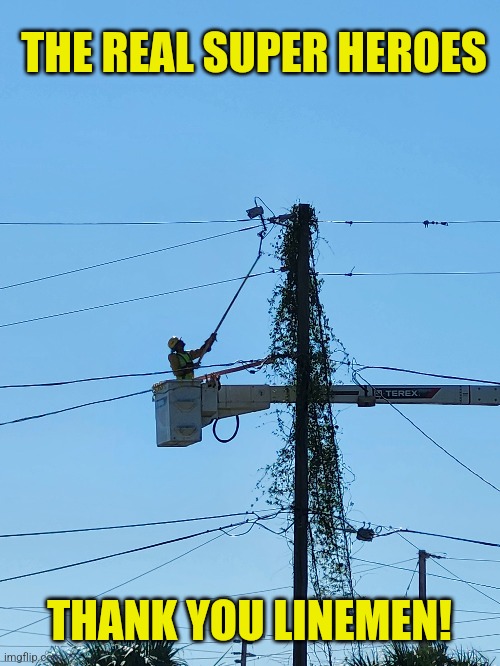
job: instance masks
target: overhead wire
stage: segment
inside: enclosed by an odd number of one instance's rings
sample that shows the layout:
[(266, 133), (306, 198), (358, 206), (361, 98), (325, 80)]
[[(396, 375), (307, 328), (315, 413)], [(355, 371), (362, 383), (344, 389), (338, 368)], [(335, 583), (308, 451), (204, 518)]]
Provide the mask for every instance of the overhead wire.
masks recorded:
[[(0, 534), (0, 538), (8, 538), (27, 537), (57, 535), (115, 530), (170, 525), (226, 518), (230, 518), (244, 516), (249, 516), (260, 517), (256, 511), (247, 511), (245, 512), (239, 512), (223, 514), (203, 516), (170, 520), (138, 523), (113, 525), (59, 530), (53, 530), (33, 532), (27, 532)], [(279, 510), (275, 513), (285, 513), (285, 510)]]
[[(367, 569), (359, 570), (355, 571), (356, 575), (363, 575), (380, 569), (384, 567), (386, 565), (377, 565), (379, 566), (374, 566)], [(404, 560), (400, 560), (392, 563), (391, 564), (395, 565), (402, 564), (410, 562), (413, 562), (415, 558), (413, 556), (412, 558), (408, 558)]]
[(222, 280), (212, 282), (168, 291), (119, 301), (62, 312), (11, 322), (0, 324), (0, 328), (5, 328), (45, 320), (76, 314), (126, 304), (152, 299), (169, 295), (186, 292), (203, 288), (234, 282), (240, 280), (245, 280), (273, 273), (274, 271), (269, 270), (264, 272)]
[(363, 225), (369, 224), (376, 225), (423, 225), (424, 227), (433, 226), (447, 226), (455, 224), (500, 224), (500, 220), (491, 219), (487, 220), (448, 220), (444, 221), (424, 220), (340, 220), (328, 219), (326, 220), (318, 220), (319, 223), (328, 224), (343, 224), (351, 226), (360, 224)]
[(0, 610), (6, 610), (13, 611), (11, 610), (22, 612), (28, 612), (41, 614), (45, 612), (37, 607), (10, 606), (0, 606)]
[[(480, 383), (491, 385), (500, 385), (498, 381), (482, 379), (471, 377), (419, 371), (412, 369), (389, 366), (377, 365), (367, 365), (352, 362), (336, 361), (337, 364), (350, 366), (354, 368), (355, 372), (362, 371), (369, 369), (391, 371), (412, 374), (437, 378)], [(34, 383), (28, 383), (0, 385), (0, 389), (22, 388), (47, 387), (60, 386), (88, 382), (126, 378), (156, 376), (164, 374), (173, 374), (172, 371), (165, 370), (158, 371), (99, 376), (71, 380)], [(247, 360), (239, 359), (229, 363), (220, 363), (200, 366), (200, 369), (205, 369), (217, 367), (229, 367), (240, 364), (254, 363), (258, 359), (251, 359)]]
[[(384, 534), (378, 533), (374, 535), (377, 538), (398, 534), (413, 547), (418, 550), (416, 545), (404, 537), (406, 533), (447, 539), (480, 545), (500, 548), (500, 543), (497, 543), (442, 534), (402, 528), (398, 528)], [(500, 589), (500, 587), (474, 582), (464, 580), (458, 577), (439, 562), (434, 562), (456, 578), (450, 579), (465, 583), (487, 598), (500, 605), (500, 601), (475, 588), (474, 586), (484, 587), (494, 589)], [(374, 562), (354, 557), (351, 559), (370, 564), (375, 564), (379, 566), (384, 567), (399, 569), (411, 572), (409, 568), (400, 567), (393, 564)], [(446, 556), (441, 559), (462, 560), (468, 561), (468, 558), (452, 558)], [(429, 573), (429, 575), (444, 578), (445, 577)], [(466, 611), (469, 612), (481, 612), (479, 611)], [(492, 561), (498, 562), (496, 559)]]
[(389, 536), (393, 534), (413, 534), (441, 538), (486, 546), (500, 548), (500, 543), (491, 542), (460, 537), (442, 534), (402, 528), (397, 528), (390, 532), (383, 534), (375, 534), (377, 538)]
[(500, 605), (500, 601), (482, 591), (477, 587), (485, 587), (495, 589), (500, 589), (493, 586), (467, 581), (461, 578), (447, 568), (434, 558), (432, 558), (432, 562), (456, 578), (454, 579), (466, 585), (481, 595), (496, 603)]
[(371, 369), (399, 372), (436, 378), (481, 383), (492, 385), (500, 385), (500, 382), (496, 381), (453, 375), (426, 372), (409, 369), (390, 366), (364, 365), (356, 363), (352, 364), (356, 367), (356, 372)]
[[(468, 581), (454, 577), (445, 576), (438, 574), (428, 572), (427, 575), (433, 577), (456, 582), (459, 582), (473, 586), (484, 587), (488, 589), (500, 590), (500, 586), (496, 586), (472, 581)], [(412, 573), (413, 570), (407, 567), (403, 567), (374, 561), (366, 560), (353, 556), (351, 559), (369, 564), (374, 564), (381, 565), (387, 568), (395, 569)], [(499, 605), (500, 601), (489, 596), (485, 595)]]
[[(10, 420), (8, 421), (0, 422), (0, 427), (38, 419), (80, 409), (85, 407), (112, 402), (150, 393), (152, 389), (148, 389), (143, 391), (139, 391), (109, 398), (83, 403), (69, 407), (51, 411)], [(261, 235), (258, 255), (251, 268), (248, 274), (242, 278), (235, 279), (243, 279), (242, 284), (236, 293), (225, 312), (218, 325), (216, 330), (220, 327), (239, 294), (243, 286), (249, 278), (266, 273), (252, 275), (251, 272), (255, 266), (261, 255), (262, 240), (264, 236)], [(226, 280), (226, 282), (235, 280)], [(105, 307), (103, 306), (95, 306), (98, 307)], [(0, 325), (1, 327), (6, 325)]]
[(498, 621), (499, 617), (498, 613), (495, 615), (491, 615), (490, 617), (476, 618), (471, 619), (467, 620), (455, 620), (454, 623), (455, 624), (471, 623), (475, 622), (486, 621), (494, 621), (492, 620)]
[(11, 425), (44, 418), (64, 413), (81, 409), (86, 407), (118, 401), (151, 393), (153, 389), (149, 388), (144, 390), (103, 399), (82, 403), (59, 409), (9, 420), (9, 421), (0, 422), (0, 427)]
[(95, 405), (113, 402), (151, 393), (153, 389), (144, 390), (122, 395), (79, 404), (60, 409), (33, 415), (17, 418), (8, 421), (0, 422), (0, 427), (35, 420), (68, 412)]
[(470, 562), (481, 563), (500, 563), (500, 560), (496, 559), (476, 558), (460, 558), (447, 556), (446, 558), (447, 560), (458, 561)]
[(226, 534), (222, 531), (221, 533), (179, 555), (148, 570), (130, 578), (123, 582), (105, 590), (99, 593), (95, 598), (98, 598), (110, 592), (125, 586), (126, 585), (154, 572), (182, 558), (222, 537)]
[[(212, 542), (225, 535), (222, 533), (213, 538), (185, 552), (173, 559), (163, 563), (154, 568), (142, 573), (115, 586), (99, 593), (90, 598), (96, 599), (105, 594), (119, 588), (164, 566), (171, 563)], [(0, 610), (18, 611), (42, 614), (45, 616), (31, 625), (46, 619), (47, 612), (46, 608), (27, 606), (0, 606)], [(236, 593), (227, 596), (228, 598), (247, 597), (263, 593), (287, 590), (291, 591), (291, 585), (283, 586), (263, 589), (255, 591)], [(0, 630), (3, 631), (17, 632), (21, 630)], [(479, 611), (467, 611), (470, 612), (481, 612)]]
[[(158, 371), (137, 373), (128, 373), (113, 375), (89, 377), (69, 380), (35, 383), (9, 384), (0, 385), (0, 389), (35, 388), (42, 388), (63, 386), (82, 383), (100, 381), (128, 378), (146, 377), (164, 375), (170, 375), (175, 374), (170, 370), (162, 370)], [(200, 369), (205, 369), (226, 367), (230, 367), (242, 364), (256, 363), (262, 359), (252, 359), (248, 360), (239, 360), (228, 363), (220, 363), (200, 366)]]
[(196, 244), (255, 229), (261, 225), (251, 226), (207, 237), (173, 245), (112, 260), (107, 261), (56, 273), (5, 285), (0, 285), (0, 290), (4, 290), (19, 287), (73, 274), (116, 264), (127, 261), (145, 257)]
[[(16, 632), (19, 633), (33, 635), (47, 637), (47, 634), (42, 632), (39, 632), (27, 631), (20, 630)], [(9, 630), (4, 628), (0, 628), (0, 631), (6, 631), (8, 632)]]
[(72, 563), (49, 568), (33, 572), (7, 577), (0, 579), (0, 583), (12, 581), (76, 567), (88, 564), (111, 559), (117, 557), (138, 552), (141, 552), (166, 545), (180, 542), (208, 534), (233, 528), (253, 522), (254, 524), (261, 520), (267, 520), (275, 516), (274, 513), (267, 516), (260, 516), (251, 521), (249, 519), (228, 525), (218, 527), (179, 537), (118, 552)]
[[(485, 614), (491, 614), (494, 612), (487, 610), (489, 611), (484, 611), (473, 609), (475, 610), (467, 609), (460, 609), (456, 608), (455, 607), (454, 612), (468, 613)], [(500, 611), (495, 615), (500, 616)]]
[[(150, 388), (144, 390), (112, 397), (78, 404), (56, 410), (17, 418), (8, 421), (0, 422), (0, 427), (44, 418), (80, 409), (91, 406), (108, 403), (152, 393), (152, 389)], [(80, 381), (93, 381), (102, 378), (95, 378), (86, 380), (78, 380), (67, 382), (49, 384), (50, 386), (77, 383)], [(0, 389), (5, 388), (21, 388), (20, 384), (16, 386), (8, 385), (6, 386), (0, 386)], [(154, 373), (155, 374), (170, 374), (172, 371), (164, 371), (166, 372)], [(207, 367), (220, 367), (220, 364), (212, 366), (204, 366)], [(42, 385), (33, 385), (37, 387)], [(23, 388), (27, 388), (24, 384)]]
[(414, 578), (418, 567), (418, 560), (417, 560), (409, 582), (404, 595), (405, 599), (407, 597), (408, 593)]
[(353, 271), (344, 273), (340, 272), (321, 272), (317, 274), (322, 277), (377, 277), (400, 276), (471, 276), (500, 275), (500, 271), (491, 270), (489, 271), (415, 271), (371, 272), (353, 272)]
[[(97, 599), (102, 596), (140, 578), (161, 568), (167, 565), (220, 538), (225, 535), (222, 533), (199, 545), (160, 565), (129, 579), (119, 584), (107, 589), (92, 597), (93, 599)], [(49, 617), (47, 614), (47, 609), (39, 610), (24, 608), (22, 610), (29, 612), (43, 613), (44, 617), (24, 625), (16, 629), (7, 630), (6, 633), (0, 635), (0, 639), (13, 633), (17, 633), (24, 629), (47, 620)], [(267, 592), (272, 592), (285, 589), (289, 589), (289, 587), (278, 587), (229, 595), (232, 597), (248, 597)]]
[[(151, 389), (135, 392), (100, 400), (83, 403), (69, 407), (10, 420), (4, 422), (0, 422), (0, 427), (38, 419), (80, 409), (86, 407), (125, 399), (149, 393)], [(264, 238), (269, 234), (263, 222), (262, 222), (264, 229), (259, 234), (260, 239), (258, 252), (256, 257), (246, 276), (210, 284), (219, 284), (238, 280), (242, 280), (242, 282), (229, 304), (216, 327), (214, 332), (216, 333), (224, 321), (249, 278), (255, 277), (269, 273), (251, 274), (262, 255), (262, 246)], [(13, 322), (9, 324), (1, 324), (0, 328), (28, 322), (76, 313), (135, 301), (181, 291), (188, 291), (190, 288), (181, 289), (136, 299), (130, 299), (116, 303), (98, 306), (36, 318), (19, 322)]]
[[(189, 220), (153, 220), (131, 221), (76, 221), (72, 222), (64, 221), (43, 221), (39, 222), (21, 221), (0, 221), (0, 226), (88, 226), (138, 226), (161, 225), (182, 225), (191, 224), (195, 225), (208, 224), (237, 223), (243, 223), (251, 221), (248, 217), (238, 219)], [(481, 220), (445, 220), (441, 221), (429, 220), (360, 220), (324, 219), (317, 222), (323, 224), (342, 224), (350, 226), (361, 224), (362, 225), (422, 225), (426, 227), (431, 226), (447, 226), (455, 224), (500, 224), (500, 220), (493, 219)], [(266, 204), (258, 197), (256, 197), (270, 210)]]
[(202, 220), (182, 220), (164, 221), (166, 220), (150, 221), (146, 220), (140, 221), (97, 221), (93, 222), (87, 221), (83, 221), (69, 222), (65, 221), (61, 222), (49, 221), (36, 222), (20, 221), (0, 221), (0, 226), (92, 226), (138, 226), (161, 225), (180, 225), (191, 224), (195, 225), (202, 224), (242, 223), (252, 221), (248, 218), (241, 219)]
[[(395, 405), (388, 400), (385, 396), (381, 395), (384, 400), (388, 404), (402, 417), (407, 421), (426, 438), (449, 457), (470, 473), (487, 485), (496, 491), (500, 493), (500, 488), (475, 471), (450, 452), (429, 435)], [(357, 374), (366, 384), (372, 388), (374, 388), (358, 371), (354, 370), (354, 379)]]
[(493, 633), (489, 634), (483, 635), (470, 636), (458, 637), (454, 636), (454, 640), (466, 640), (482, 638), (500, 636), (500, 633)]
[[(468, 581), (461, 579), (452, 572), (438, 562), (438, 559), (445, 559), (444, 555), (438, 558), (435, 556), (431, 556), (431, 562), (437, 565), (455, 577), (450, 580), (455, 580), (461, 582), (467, 585), (472, 589), (486, 598), (500, 605), (500, 601), (474, 586), (491, 587), (491, 586), (478, 583), (472, 583)], [(399, 536), (416, 550), (419, 551), (419, 547), (402, 534), (400, 532)], [(431, 575), (436, 576), (436, 574), (428, 574)]]

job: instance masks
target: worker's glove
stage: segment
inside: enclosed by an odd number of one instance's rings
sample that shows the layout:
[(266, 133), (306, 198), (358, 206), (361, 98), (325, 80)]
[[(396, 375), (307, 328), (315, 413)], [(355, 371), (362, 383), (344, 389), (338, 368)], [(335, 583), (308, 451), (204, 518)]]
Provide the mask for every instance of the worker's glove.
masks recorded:
[(212, 346), (216, 339), (216, 333), (212, 333), (210, 337), (205, 341), (204, 346), (206, 349), (205, 353), (207, 353), (211, 351)]

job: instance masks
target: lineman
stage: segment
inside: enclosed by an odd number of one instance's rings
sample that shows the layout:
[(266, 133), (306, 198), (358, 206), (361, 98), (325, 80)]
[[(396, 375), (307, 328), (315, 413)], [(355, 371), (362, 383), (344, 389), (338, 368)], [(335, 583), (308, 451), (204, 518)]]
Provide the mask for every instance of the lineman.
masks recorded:
[(207, 353), (211, 351), (212, 346), (216, 339), (216, 333), (212, 333), (199, 349), (185, 351), (185, 343), (181, 338), (174, 336), (168, 341), (168, 345), (172, 352), (168, 357), (170, 364), (175, 376), (177, 380), (188, 379), (186, 380), (194, 379), (194, 372), (195, 368), (199, 367), (199, 363), (194, 363), (194, 359), (201, 359)]

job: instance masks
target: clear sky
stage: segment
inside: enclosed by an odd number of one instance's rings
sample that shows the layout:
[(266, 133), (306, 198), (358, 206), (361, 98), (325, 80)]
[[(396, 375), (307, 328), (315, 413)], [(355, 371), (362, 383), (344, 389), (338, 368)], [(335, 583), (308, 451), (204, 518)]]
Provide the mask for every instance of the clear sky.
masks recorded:
[[(0, 8), (0, 221), (41, 225), (0, 225), (1, 385), (41, 383), (107, 375), (161, 371), (167, 368), (167, 339), (176, 333), (196, 347), (210, 334), (238, 286), (232, 283), (18, 325), (12, 323), (243, 276), (254, 260), (258, 244), (256, 229), (92, 270), (6, 289), (10, 285), (240, 229), (245, 223), (124, 226), (47, 226), (42, 223), (240, 220), (258, 195), (279, 215), (299, 200), (315, 205), (320, 220), (422, 221), (427, 220), (498, 220), (500, 15), (497, 2), (326, 2), (164, 2), (23, 0)], [(156, 448), (151, 396), (145, 395), (0, 428), (2, 453), (0, 534), (173, 520), (266, 509), (256, 485), (279, 446), (273, 412), (243, 417), (239, 435), (230, 445), (218, 444), (207, 429), (203, 442), (183, 450)], [(500, 275), (324, 277), (323, 301), (334, 330), (357, 362), (500, 381), (498, 290)], [(268, 590), (266, 598), (291, 593), (291, 553), (282, 538), (257, 527), (237, 529), (186, 555), (219, 533), (89, 565), (0, 584), (0, 646), (3, 651), (42, 653), (50, 626), (42, 610), (46, 597), (95, 596), (117, 585), (120, 597), (216, 597)], [(350, 470), (349, 517), (353, 520), (500, 543), (499, 493), (459, 466), (389, 407), (360, 410), (356, 406), (338, 409), (339, 443)], [(208, 29), (319, 29), (330, 34), (331, 70), (327, 75), (282, 75), (275, 66), (271, 75), (208, 75), (199, 67), (194, 75), (26, 75), (19, 30), (78, 29), (101, 30), (189, 30), (194, 61), (201, 62), (200, 36)], [(497, 549), (417, 535), (393, 536), (353, 546), (356, 591), (374, 597), (417, 595), (415, 568), (418, 547), (451, 559), (428, 561), (429, 574), (456, 577), (487, 586), (477, 588), (429, 575), (428, 595), (455, 599), (455, 634), (460, 645), (500, 651), (500, 554)], [(337, 225), (321, 223), (318, 264), (320, 272), (397, 272), (499, 271), (500, 225), (474, 223), (424, 228), (422, 224)], [(336, 75), (335, 36), (338, 29), (416, 30), (478, 29), (487, 33), (488, 71), (479, 75)], [(68, 535), (1, 539), (1, 579), (159, 542), (233, 522), (230, 518), (185, 524)], [(417, 407), (402, 410), (438, 443), (492, 483), (500, 487), (498, 432), (500, 412), (490, 407)], [(250, 281), (226, 321), (207, 363), (222, 363), (264, 356), (269, 348), (268, 299), (278, 276), (269, 274)], [(1, 389), (0, 422), (148, 389), (155, 380), (145, 377), (44, 388)], [(229, 646), (208, 644), (185, 653), (190, 664), (214, 663)], [(291, 647), (265, 640), (251, 648), (267, 664), (267, 653), (287, 664)], [(427, 383), (406, 375), (370, 370), (362, 374), (372, 383)], [(263, 373), (228, 379), (228, 383), (266, 382)], [(275, 259), (265, 254), (258, 270), (278, 266)], [(164, 567), (129, 583), (125, 582), (167, 562)], [(41, 619), (25, 632), (5, 633)], [(338, 372), (339, 383), (352, 381), (347, 372)], [(403, 570), (363, 562), (399, 565)], [(235, 663), (229, 653), (220, 664)]]

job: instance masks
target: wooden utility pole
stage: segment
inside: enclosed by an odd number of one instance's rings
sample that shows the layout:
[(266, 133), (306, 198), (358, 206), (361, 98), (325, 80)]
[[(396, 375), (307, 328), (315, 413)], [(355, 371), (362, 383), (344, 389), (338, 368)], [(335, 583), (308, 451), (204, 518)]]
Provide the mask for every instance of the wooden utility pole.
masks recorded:
[(247, 640), (246, 642), (243, 638), (242, 640), (241, 659), (241, 666), (246, 666), (247, 662)]
[(419, 599), (424, 600), (424, 602), (427, 598), (426, 589), (426, 561), (429, 555), (425, 550), (418, 550), (418, 559), (419, 581)]
[[(298, 238), (296, 295), (297, 293), (297, 376), (296, 399), (295, 441), (294, 529), (294, 600), (306, 600), (308, 591), (308, 415), (309, 393), (310, 359), (310, 249), (311, 245), (310, 224), (313, 209), (307, 204), (298, 204)], [(307, 641), (293, 641), (293, 666), (307, 666)]]

